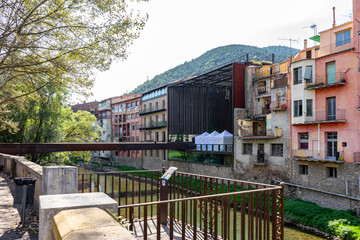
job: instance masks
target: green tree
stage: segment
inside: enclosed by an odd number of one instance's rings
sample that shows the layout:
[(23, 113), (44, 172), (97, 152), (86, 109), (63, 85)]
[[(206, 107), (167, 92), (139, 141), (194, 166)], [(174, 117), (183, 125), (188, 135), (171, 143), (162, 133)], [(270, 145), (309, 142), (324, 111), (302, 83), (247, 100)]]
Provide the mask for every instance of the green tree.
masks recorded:
[(9, 110), (14, 104), (21, 105), (24, 96), (28, 96), (35, 93), (48, 86), (64, 87), (76, 92), (86, 95), (93, 84), (92, 77), (94, 70), (106, 71), (114, 60), (126, 58), (128, 46), (137, 38), (147, 19), (147, 16), (141, 16), (139, 12), (135, 11), (128, 5), (126, 0), (112, 0), (102, 1), (84, 0), (80, 1), (76, 0), (0, 0), (0, 117), (0, 130), (12, 128), (16, 129), (16, 122), (12, 122), (8, 117)]

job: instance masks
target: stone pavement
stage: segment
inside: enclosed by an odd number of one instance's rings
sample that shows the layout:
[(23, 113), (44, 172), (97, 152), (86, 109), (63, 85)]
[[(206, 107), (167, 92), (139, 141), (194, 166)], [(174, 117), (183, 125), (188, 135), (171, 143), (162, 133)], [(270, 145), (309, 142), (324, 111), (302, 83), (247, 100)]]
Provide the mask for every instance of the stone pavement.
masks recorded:
[[(26, 240), (30, 239), (33, 240), (38, 239), (36, 226), (34, 226), (34, 220), (37, 221), (36, 216), (31, 217), (25, 221), (27, 226), (29, 226), (24, 229), (23, 230), (20, 224), (21, 219), (17, 209), (12, 207), (13, 203), (13, 196), (11, 191), (13, 191), (14, 187), (13, 181), (8, 178), (3, 172), (0, 172), (0, 240), (13, 240), (17, 239)], [(34, 214), (32, 210), (30, 215)]]

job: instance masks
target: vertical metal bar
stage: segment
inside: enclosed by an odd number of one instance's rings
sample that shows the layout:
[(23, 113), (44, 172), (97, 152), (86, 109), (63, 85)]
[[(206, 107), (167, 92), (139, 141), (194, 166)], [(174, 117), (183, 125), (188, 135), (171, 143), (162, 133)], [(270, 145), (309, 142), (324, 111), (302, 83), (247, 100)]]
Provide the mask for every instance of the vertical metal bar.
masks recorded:
[[(180, 175), (181, 174), (177, 173), (177, 180), (178, 178), (177, 186), (178, 190), (177, 188), (177, 199), (180, 199)], [(177, 209), (177, 219), (180, 220), (180, 203), (178, 200)]]
[(181, 229), (182, 235), (182, 240), (185, 240), (185, 203), (183, 200), (181, 203), (181, 220), (182, 218), (181, 222), (182, 221), (181, 225), (182, 225)]
[(157, 227), (157, 240), (160, 240), (161, 223), (160, 222), (161, 217), (160, 204), (155, 205), (157, 206), (157, 225), (156, 223)]
[(250, 213), (251, 211), (250, 218), (250, 226), (251, 230), (250, 235), (251, 236), (250, 239), (253, 240), (254, 238), (254, 193), (250, 193)]
[(134, 204), (134, 196), (135, 198), (134, 194), (135, 196), (134, 191), (135, 191), (134, 180), (135, 179), (134, 172), (132, 172), (132, 204)]
[(277, 230), (276, 232), (277, 226), (277, 210), (277, 189), (273, 189), (275, 190), (272, 190), (272, 239), (275, 240), (277, 239)]
[[(122, 205), (121, 204), (121, 174), (119, 171), (118, 176), (118, 180), (119, 178), (118, 183), (119, 181), (118, 190), (118, 206)], [(122, 215), (120, 214), (120, 210), (118, 207), (118, 216)]]
[(132, 207), (130, 207), (129, 212), (129, 218), (130, 222), (129, 220), (130, 223), (129, 230), (132, 231), (134, 230), (134, 208)]
[(92, 174), (89, 174), (89, 192), (92, 192)]
[(259, 212), (260, 210), (259, 219), (259, 240), (262, 240), (263, 238), (262, 224), (263, 220), (263, 196), (261, 191), (259, 194)]
[(114, 173), (112, 173), (112, 198), (114, 198)]
[[(190, 201), (189, 214), (189, 221), (191, 226), (193, 225), (193, 221), (192, 221), (193, 219), (191, 215), (191, 212), (193, 208), (192, 209), (192, 205), (193, 201)], [(193, 196), (193, 187), (192, 189), (193, 183), (193, 177), (194, 176), (190, 175), (190, 196)]]
[(105, 172), (104, 177), (105, 180), (104, 181), (105, 185), (104, 183), (105, 186), (104, 187), (104, 192), (106, 195), (107, 191), (107, 175)]
[[(203, 199), (199, 199), (199, 203), (200, 207), (199, 206), (200, 212), (200, 230), (202, 230), (202, 217), (203, 211), (202, 207), (203, 203)], [(200, 196), (203, 196), (203, 186), (202, 181), (203, 183), (203, 178), (204, 177), (200, 176)]]
[[(230, 240), (230, 195), (228, 198), (228, 204), (227, 211), (228, 209), (227, 217), (228, 215), (227, 223), (227, 227), (228, 237)], [(228, 181), (228, 193), (232, 192), (231, 191), (230, 187), (231, 185), (231, 183), (229, 179)]]
[[(153, 173), (154, 173), (152, 170), (151, 175), (151, 195), (150, 198), (152, 203), (153, 201), (153, 193), (154, 195), (153, 190), (153, 183), (154, 179), (153, 178)], [(153, 217), (153, 203), (151, 206), (151, 217)]]
[[(128, 198), (127, 200), (128, 194), (128, 175), (129, 174), (125, 173), (125, 205), (129, 204), (128, 203)], [(127, 207), (125, 210), (125, 215), (127, 215)]]
[(194, 221), (193, 230), (193, 240), (196, 240), (197, 228), (197, 210), (196, 201), (198, 200), (194, 199), (193, 202), (193, 223)]
[[(213, 223), (212, 218), (213, 220), (213, 210), (214, 210), (212, 202), (213, 199), (209, 199), (209, 218), (211, 223)], [(210, 190), (209, 194), (213, 194), (214, 189), (213, 188), (213, 178), (208, 179), (210, 180), (209, 184), (210, 188)], [(212, 236), (213, 234), (213, 224), (210, 224), (209, 228), (209, 232)]]
[(159, 191), (160, 183), (159, 176), (159, 172), (157, 172), (157, 201), (159, 201)]
[[(241, 234), (240, 232), (241, 236), (241, 240), (245, 240), (245, 231), (246, 233), (245, 228), (246, 228), (245, 221), (245, 211), (246, 213), (245, 206), (245, 195), (243, 192), (241, 195)], [(243, 190), (243, 183), (241, 183), (241, 187)]]
[[(233, 239), (236, 239), (237, 237), (237, 225), (236, 221), (237, 215), (237, 195), (233, 195), (234, 198), (233, 203)], [(235, 193), (237, 190), (237, 186), (235, 181), (234, 183), (234, 189)]]
[(143, 229), (144, 234), (143, 237), (144, 235), (144, 240), (148, 239), (147, 238), (147, 230), (148, 226), (147, 219), (147, 205), (144, 205), (144, 231)]
[(145, 197), (144, 195), (145, 199), (145, 202), (147, 202), (147, 173), (145, 173), (145, 183), (144, 190), (145, 194), (144, 192)]
[(97, 192), (100, 192), (100, 177), (98, 173), (97, 174)]
[(214, 214), (214, 236), (215, 240), (219, 239), (218, 238), (218, 215), (217, 217), (218, 213), (217, 215), (218, 211), (218, 201), (219, 201), (218, 197), (215, 197), (215, 202), (214, 206), (215, 204), (214, 209), (215, 209)]
[[(138, 190), (139, 192), (138, 199), (138, 203), (141, 203), (141, 175), (139, 171), (138, 175), (139, 173), (138, 182), (139, 186)], [(138, 215), (140, 220), (141, 207), (139, 206), (138, 211)]]
[(270, 238), (270, 191), (269, 189), (266, 193), (266, 240), (269, 240)]
[[(259, 211), (258, 207), (259, 209), (258, 202), (259, 202), (258, 198), (258, 194), (256, 191), (255, 196), (255, 239), (259, 239), (259, 229), (258, 225), (259, 226), (258, 222), (259, 218)], [(255, 188), (258, 189), (258, 185), (256, 185)]]
[(208, 213), (207, 215), (208, 211), (208, 207), (207, 203), (208, 199), (204, 198), (202, 202), (203, 202), (204, 206), (204, 232), (203, 230), (204, 236), (204, 240), (207, 240), (208, 238)]
[(174, 234), (174, 204), (172, 201), (170, 204), (170, 240), (173, 240)]
[(84, 174), (82, 174), (82, 193), (84, 193)]
[(282, 188), (281, 188), (280, 192), (281, 202), (281, 230), (280, 235), (281, 233), (281, 240), (285, 239), (284, 238), (284, 191), (285, 185), (286, 184), (282, 183), (280, 184)]
[[(188, 201), (185, 201), (185, 223), (188, 223), (188, 213), (187, 215), (188, 211)], [(185, 175), (186, 179), (185, 182), (186, 190), (185, 195), (187, 199), (188, 196), (188, 177), (189, 176)]]

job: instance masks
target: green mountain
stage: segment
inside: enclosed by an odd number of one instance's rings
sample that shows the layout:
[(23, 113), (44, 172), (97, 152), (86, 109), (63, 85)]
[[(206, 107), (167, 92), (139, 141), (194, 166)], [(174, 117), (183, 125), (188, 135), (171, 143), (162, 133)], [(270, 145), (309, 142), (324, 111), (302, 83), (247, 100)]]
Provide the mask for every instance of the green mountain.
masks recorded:
[[(245, 45), (228, 45), (226, 46), (218, 47), (208, 51), (197, 58), (168, 70), (161, 74), (157, 75), (152, 79), (145, 82), (134, 89), (131, 93), (141, 93), (176, 80), (198, 75), (216, 68), (217, 67), (233, 60), (238, 59), (245, 61), (244, 55), (249, 54), (249, 59), (256, 61), (271, 61), (271, 54), (275, 53), (275, 62), (284, 62), (290, 55), (290, 48), (285, 46), (270, 46), (262, 48)], [(296, 49), (292, 49), (292, 55), (294, 56), (300, 50)]]

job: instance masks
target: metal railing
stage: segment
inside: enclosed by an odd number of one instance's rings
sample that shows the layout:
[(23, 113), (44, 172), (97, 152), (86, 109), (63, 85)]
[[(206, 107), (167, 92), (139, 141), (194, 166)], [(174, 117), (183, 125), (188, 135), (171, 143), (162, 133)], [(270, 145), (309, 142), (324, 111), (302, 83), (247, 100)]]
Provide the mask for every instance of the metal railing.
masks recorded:
[(344, 161), (343, 157), (341, 153), (337, 151), (333, 153), (333, 156), (329, 156), (328, 151), (326, 150), (319, 150), (299, 149), (293, 149), (292, 152), (292, 157), (295, 158), (312, 160), (317, 160), (336, 161)]
[(161, 121), (159, 122), (152, 122), (144, 124), (141, 128), (151, 128), (155, 127), (153, 128), (160, 127), (166, 127), (167, 125), (167, 121)]
[(262, 107), (262, 114), (269, 114), (271, 112), (270, 107)]
[(315, 76), (315, 79), (310, 80), (306, 80), (306, 88), (321, 88), (338, 85), (346, 83), (345, 72), (335, 72), (337, 73), (319, 76)]
[(166, 105), (161, 104), (161, 105), (156, 106), (158, 107), (154, 106), (145, 108), (141, 110), (141, 114), (149, 113), (153, 112), (166, 110)]
[(263, 94), (264, 94), (268, 93), (267, 88), (267, 86), (262, 86), (258, 87), (258, 95)]
[(277, 101), (271, 101), (270, 109), (273, 110), (286, 110), (287, 106), (286, 102), (284, 100), (284, 103), (281, 103)]
[(332, 114), (327, 112), (328, 111), (315, 111), (315, 120), (318, 121), (333, 121), (342, 120), (346, 120), (345, 115), (346, 110), (344, 109), (336, 109), (336, 112)]
[(276, 79), (273, 79), (272, 82), (271, 88), (275, 88), (280, 87), (287, 86), (288, 82), (287, 84), (287, 78), (285, 75), (284, 77)]
[[(102, 191), (119, 202), (118, 212), (129, 224), (129, 229), (138, 238), (155, 238), (160, 239), (167, 238), (172, 239), (176, 238), (209, 239), (284, 239), (284, 196), (283, 185), (277, 186), (230, 179), (220, 178), (180, 172), (175, 172), (168, 181), (159, 178), (165, 170), (148, 170), (144, 171), (115, 172), (79, 174), (79, 186), (80, 192)], [(164, 232), (164, 228), (169, 229)]]

